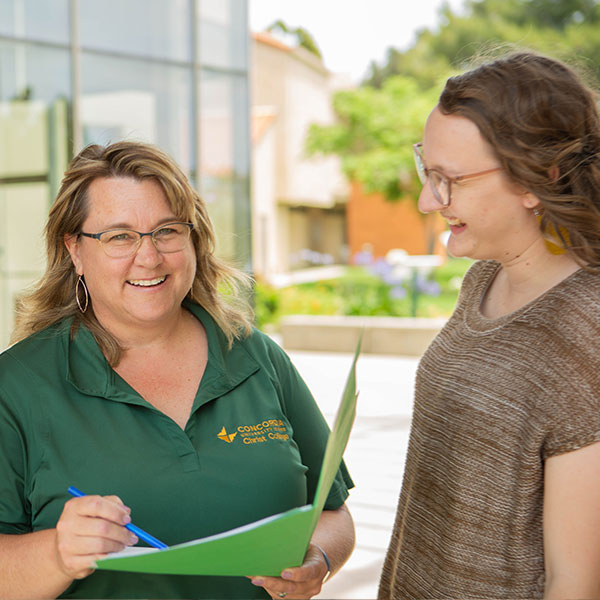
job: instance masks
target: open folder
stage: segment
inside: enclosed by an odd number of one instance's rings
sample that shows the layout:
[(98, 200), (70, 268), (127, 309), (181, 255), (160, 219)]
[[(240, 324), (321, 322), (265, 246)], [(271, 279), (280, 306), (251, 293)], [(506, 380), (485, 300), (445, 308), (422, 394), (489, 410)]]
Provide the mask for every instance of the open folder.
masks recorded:
[(326, 448), (313, 503), (286, 511), (226, 532), (172, 546), (165, 550), (150, 548), (130, 548), (97, 561), (97, 569), (162, 574), (243, 576), (252, 575), (279, 576), (283, 569), (301, 565), (313, 533), (341, 461), (355, 417), (356, 409), (356, 363), (359, 355), (361, 341), (359, 340), (334, 423)]

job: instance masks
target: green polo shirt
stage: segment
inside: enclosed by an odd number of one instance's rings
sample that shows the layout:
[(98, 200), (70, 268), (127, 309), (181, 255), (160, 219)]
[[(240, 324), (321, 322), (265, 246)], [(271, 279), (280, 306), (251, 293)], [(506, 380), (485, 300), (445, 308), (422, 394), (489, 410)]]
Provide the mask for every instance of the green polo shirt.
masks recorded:
[[(133, 522), (167, 544), (172, 545), (221, 532), (312, 501), (329, 430), (311, 394), (284, 352), (271, 339), (257, 331), (228, 350), (226, 339), (205, 310), (189, 302), (185, 306), (202, 322), (208, 337), (209, 359), (185, 430), (147, 402), (110, 367), (89, 331), (81, 326), (73, 340), (69, 339), (70, 321), (57, 324), (18, 343), (0, 355), (0, 533), (19, 534), (54, 527), (68, 498), (67, 488), (70, 484), (90, 494), (118, 494), (131, 509)], [(269, 598), (265, 591), (240, 577), (171, 576), (100, 571), (73, 583), (63, 594), (67, 598)], [(343, 463), (329, 495), (325, 509), (335, 509), (343, 504), (353, 484)]]

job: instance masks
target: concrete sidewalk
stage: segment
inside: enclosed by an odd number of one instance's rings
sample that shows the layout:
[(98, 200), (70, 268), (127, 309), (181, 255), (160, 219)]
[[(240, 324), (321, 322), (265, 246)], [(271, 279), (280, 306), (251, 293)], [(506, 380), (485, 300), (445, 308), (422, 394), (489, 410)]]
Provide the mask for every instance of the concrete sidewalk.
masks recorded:
[[(401, 484), (412, 409), (414, 381), (418, 358), (369, 355), (361, 355), (357, 368), (357, 385), (360, 392), (355, 423), (344, 457), (356, 486), (351, 492), (347, 503), (356, 524), (356, 546), (353, 554), (341, 571), (324, 587), (319, 599), (376, 599), (380, 571), (394, 520), (399, 491)], [(335, 354), (295, 351), (288, 351), (289, 355), (312, 391), (326, 419), (332, 424), (352, 358), (352, 354)]]

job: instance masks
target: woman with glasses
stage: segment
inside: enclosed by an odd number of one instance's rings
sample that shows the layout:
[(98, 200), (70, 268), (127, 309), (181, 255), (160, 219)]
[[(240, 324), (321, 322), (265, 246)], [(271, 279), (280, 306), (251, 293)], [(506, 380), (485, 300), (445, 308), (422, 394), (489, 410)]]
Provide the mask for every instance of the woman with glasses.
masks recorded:
[(417, 377), (412, 428), (397, 515), (380, 582), (379, 598), (550, 598), (555, 599), (600, 598), (600, 276), (600, 122), (595, 95), (567, 65), (528, 51), (509, 54), (449, 79), (425, 126), (423, 142), (415, 146), (415, 159), (423, 187), (418, 201), (421, 212), (438, 212), (449, 225), (448, 253), (477, 260), (465, 276), (455, 312), (421, 359)]
[[(253, 329), (243, 299), (247, 278), (214, 255), (214, 234), (205, 206), (180, 169), (160, 150), (145, 144), (122, 142), (105, 147), (87, 146), (69, 165), (46, 226), (47, 270), (41, 281), (20, 302), (13, 346), (0, 356), (0, 598), (229, 598), (310, 597), (319, 592), (326, 574), (339, 568), (353, 549), (353, 523), (344, 503), (352, 482), (343, 464), (339, 470), (302, 566), (284, 570), (281, 577), (225, 577), (154, 575), (94, 570), (95, 560), (140, 541), (126, 526), (132, 522), (168, 546), (226, 531), (312, 501), (329, 430), (307, 388), (283, 351), (266, 336)], [(69, 499), (70, 485), (90, 495)]]

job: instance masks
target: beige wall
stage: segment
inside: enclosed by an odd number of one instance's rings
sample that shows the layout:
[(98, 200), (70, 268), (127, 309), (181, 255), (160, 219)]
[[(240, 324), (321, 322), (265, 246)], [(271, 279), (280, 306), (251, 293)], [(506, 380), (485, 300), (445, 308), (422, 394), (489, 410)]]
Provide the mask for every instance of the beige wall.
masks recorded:
[(275, 273), (287, 270), (286, 252), (284, 248), (286, 244), (285, 236), (281, 221), (284, 217), (280, 212), (274, 200), (276, 196), (275, 190), (276, 182), (273, 174), (276, 169), (276, 140), (274, 128), (270, 126), (255, 144), (253, 150), (253, 157), (251, 190), (252, 212), (253, 254), (254, 269), (256, 273)]
[[(347, 195), (347, 185), (341, 173), (338, 158), (307, 158), (304, 148), (307, 130), (311, 123), (332, 123), (334, 118), (331, 107), (332, 79), (320, 60), (302, 48), (290, 48), (263, 34), (256, 34), (252, 43), (251, 66), (251, 100), (253, 119), (262, 119), (267, 112), (272, 117), (268, 125), (262, 128), (253, 141), (252, 193), (253, 197), (253, 247), (255, 272), (267, 278), (272, 274), (285, 272), (294, 267), (290, 260), (303, 248), (331, 254), (337, 258), (345, 255), (345, 235), (344, 212), (337, 209), (331, 217), (327, 212), (344, 203)], [(318, 247), (314, 247), (315, 227), (322, 233), (318, 237), (324, 240)], [(295, 209), (303, 207), (321, 209), (303, 213)]]

